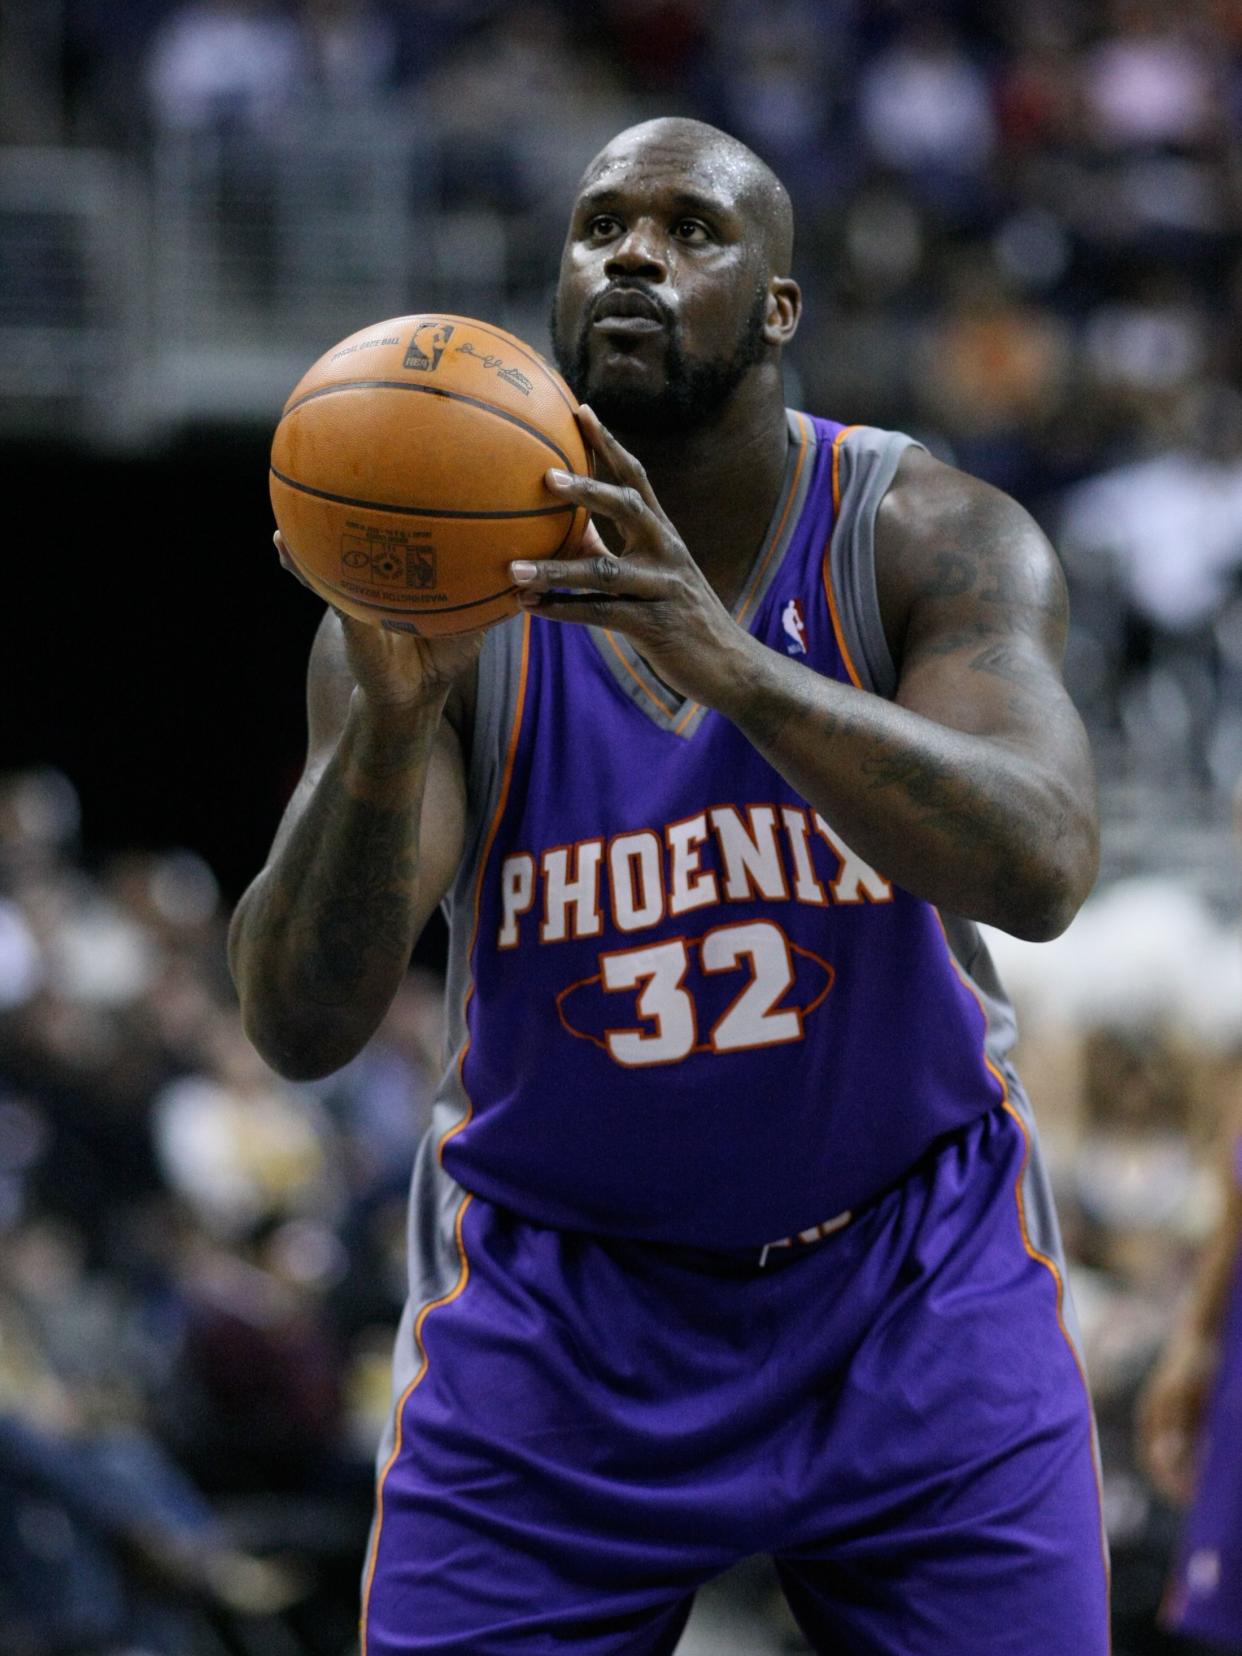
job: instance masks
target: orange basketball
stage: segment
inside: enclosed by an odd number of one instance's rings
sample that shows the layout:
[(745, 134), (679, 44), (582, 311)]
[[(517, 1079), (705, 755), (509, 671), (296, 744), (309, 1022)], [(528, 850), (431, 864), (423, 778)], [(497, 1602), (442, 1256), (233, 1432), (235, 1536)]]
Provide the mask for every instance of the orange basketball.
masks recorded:
[(273, 510), (290, 555), (309, 585), (332, 606), (364, 621), (394, 625), (426, 635), (445, 635), (487, 626), (519, 608), (506, 565), (514, 558), (535, 559), (573, 552), (586, 529), (587, 511), (556, 500), (542, 481), (549, 466), (584, 474), (592, 468), (575, 418), (576, 402), (563, 380), (541, 357), (510, 334), (483, 322), (449, 314), (398, 317), (360, 330), (326, 352), (299, 381), (285, 405), (271, 448), (270, 490)]

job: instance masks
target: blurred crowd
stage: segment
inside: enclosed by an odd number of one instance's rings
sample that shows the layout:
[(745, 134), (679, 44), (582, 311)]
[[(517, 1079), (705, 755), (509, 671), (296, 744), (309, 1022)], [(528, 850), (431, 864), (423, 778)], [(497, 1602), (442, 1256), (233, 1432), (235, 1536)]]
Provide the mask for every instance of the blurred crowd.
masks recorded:
[(283, 1656), (292, 1651), (339, 1656), (351, 1643), (377, 1440), (388, 1412), (391, 1335), (404, 1295), (404, 1204), (414, 1148), (425, 1121), (440, 1043), (440, 981), (413, 972), (370, 1048), (346, 1069), (315, 1087), (287, 1085), (266, 1068), (243, 1038), (224, 960), (224, 914), (213, 873), (193, 853), (133, 854), (93, 869), (83, 857), (75, 789), (59, 772), (31, 772), (0, 781), (0, 1649), (8, 1656), (121, 1651), (163, 1656)]
[[(289, 1084), (271, 1073), (243, 1039), (223, 953), (226, 915), (211, 869), (186, 849), (92, 860), (73, 785), (61, 772), (33, 770), (0, 777), (0, 1649), (10, 1656), (347, 1656), (371, 1504), (373, 1455), (387, 1414), (390, 1343), (404, 1293), (404, 1209), (410, 1166), (442, 1059), (441, 981), (414, 969), (375, 1040), (348, 1068), (318, 1084)], [(1173, 1650), (1154, 1626), (1178, 1519), (1147, 1482), (1134, 1447), (1134, 1406), (1219, 1207), (1229, 1134), (1242, 1128), (1242, 939), (1177, 886), (1139, 880), (1098, 894), (1064, 938), (1043, 948), (992, 937), (1027, 1026), (1019, 1060), (1039, 1112), (1058, 1194), (1104, 1444), (1106, 1515), (1114, 1549), (1118, 1656)]]

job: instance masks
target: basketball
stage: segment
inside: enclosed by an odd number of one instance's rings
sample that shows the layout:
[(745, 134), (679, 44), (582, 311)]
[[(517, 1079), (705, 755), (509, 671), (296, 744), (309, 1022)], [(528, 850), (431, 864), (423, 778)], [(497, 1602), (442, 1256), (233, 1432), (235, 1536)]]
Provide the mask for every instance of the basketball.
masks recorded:
[(437, 313), (396, 318), (359, 330), (328, 350), (300, 379), (284, 406), (271, 451), (270, 488), (273, 510), (291, 559), (312, 590), (337, 609), (364, 621), (436, 637), (487, 626), (518, 610), (508, 562), (572, 553), (584, 533), (589, 513), (552, 497), (542, 480), (549, 466), (586, 474), (592, 467), (575, 419), (576, 401), (563, 380), (540, 356), (509, 333), (479, 320)]

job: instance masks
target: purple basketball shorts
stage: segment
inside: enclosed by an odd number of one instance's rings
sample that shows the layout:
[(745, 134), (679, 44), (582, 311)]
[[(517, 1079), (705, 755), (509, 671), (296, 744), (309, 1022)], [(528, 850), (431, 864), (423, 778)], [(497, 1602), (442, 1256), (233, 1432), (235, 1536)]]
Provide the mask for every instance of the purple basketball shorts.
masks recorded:
[(415, 1271), (396, 1356), (402, 1398), (382, 1458), (380, 1492), (364, 1584), (363, 1656), (651, 1655), (674, 1650), (696, 1589), (746, 1555), (772, 1554), (794, 1613), (816, 1649), (838, 1656), (1107, 1656), (1108, 1593), (1091, 1413), (1081, 1371), (1061, 1320), (1059, 1272), (1029, 1239), (1019, 1200), (1029, 1143), (1018, 1116), (1003, 1106), (944, 1143), (902, 1182), (812, 1245), (730, 1256), (560, 1232), (528, 1223), (452, 1186), (429, 1155), (414, 1217)]

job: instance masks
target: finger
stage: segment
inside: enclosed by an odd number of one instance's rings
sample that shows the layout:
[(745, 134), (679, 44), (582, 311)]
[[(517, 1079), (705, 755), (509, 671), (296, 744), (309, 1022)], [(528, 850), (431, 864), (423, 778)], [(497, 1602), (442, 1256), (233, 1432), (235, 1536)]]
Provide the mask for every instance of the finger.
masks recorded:
[(649, 521), (652, 509), (635, 484), (616, 484), (551, 468), (545, 474), (546, 486), (561, 499), (585, 506), (593, 513), (597, 512), (626, 527), (634, 530), (645, 520)]
[(582, 404), (578, 411), (579, 423), (590, 445), (605, 462), (609, 471), (621, 486), (632, 486), (650, 509), (663, 515), (642, 463), (621, 444), (603, 424), (588, 405)]
[[(273, 539), (282, 568), (291, 575), (308, 590), (315, 592), (316, 590), (304, 576), (294, 561), (281, 533), (278, 529), (273, 535)], [(321, 595), (316, 592), (316, 597)]]
[(518, 599), (521, 609), (555, 621), (599, 626), (626, 633), (648, 609), (643, 599), (620, 595), (521, 592)]
[(557, 589), (645, 599), (661, 596), (665, 590), (663, 573), (631, 557), (624, 559), (603, 547), (602, 542), (593, 556), (569, 560), (544, 559), (537, 563), (525, 560), (515, 560), (509, 564), (510, 575), (520, 594), (541, 594)]

